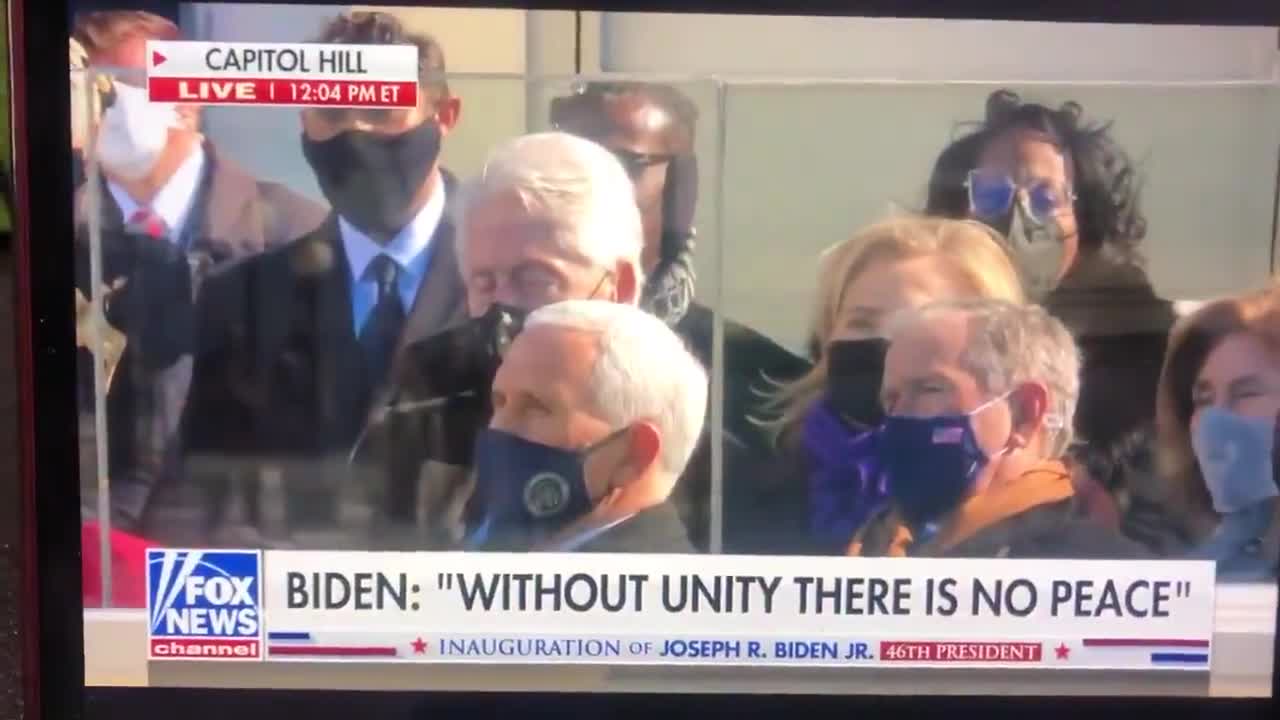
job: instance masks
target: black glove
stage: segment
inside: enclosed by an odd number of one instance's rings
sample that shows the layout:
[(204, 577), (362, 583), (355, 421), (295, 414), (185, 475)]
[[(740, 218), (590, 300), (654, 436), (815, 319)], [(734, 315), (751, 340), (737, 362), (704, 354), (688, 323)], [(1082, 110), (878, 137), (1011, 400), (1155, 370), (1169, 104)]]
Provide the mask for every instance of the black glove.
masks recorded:
[(169, 366), (181, 355), (190, 351), (193, 338), (194, 316), (191, 263), (183, 250), (171, 242), (121, 230), (103, 233), (101, 251), (101, 278), (91, 278), (89, 248), (84, 243), (77, 246), (77, 286), (89, 298), (107, 286), (116, 287), (104, 307), (105, 320), (126, 335), (129, 343), (128, 350), (140, 367), (147, 370), (158, 370)]
[(503, 354), (522, 327), (526, 314), (523, 310), (495, 304), (484, 315), (469, 320), (411, 345), (406, 349), (405, 376), (400, 388), (406, 393), (414, 400), (470, 393), (487, 396)]
[(470, 465), (476, 433), (487, 424), (490, 413), (490, 389), (503, 354), (522, 326), (526, 313), (518, 309), (494, 304), (483, 316), (469, 320), (407, 347), (394, 396), (383, 412), (387, 429), (380, 441), (391, 444), (384, 449), (394, 455), (403, 454), (412, 446), (416, 461), (426, 459), (458, 465)]

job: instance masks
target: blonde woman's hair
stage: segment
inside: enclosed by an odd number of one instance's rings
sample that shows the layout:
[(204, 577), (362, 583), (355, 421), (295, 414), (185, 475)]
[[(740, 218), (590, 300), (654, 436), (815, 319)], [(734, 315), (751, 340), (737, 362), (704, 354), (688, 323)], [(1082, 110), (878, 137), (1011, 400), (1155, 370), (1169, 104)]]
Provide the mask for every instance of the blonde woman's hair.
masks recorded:
[(974, 298), (997, 299), (1022, 304), (1025, 298), (1020, 278), (999, 235), (985, 225), (972, 221), (919, 216), (899, 216), (883, 220), (858, 231), (850, 238), (824, 251), (821, 257), (811, 326), (817, 342), (818, 356), (810, 373), (790, 383), (778, 385), (766, 404), (773, 417), (760, 423), (774, 430), (779, 440), (786, 441), (799, 422), (825, 391), (827, 380), (826, 346), (834, 332), (844, 298), (850, 286), (872, 263), (882, 260), (901, 260), (931, 256), (942, 258)]

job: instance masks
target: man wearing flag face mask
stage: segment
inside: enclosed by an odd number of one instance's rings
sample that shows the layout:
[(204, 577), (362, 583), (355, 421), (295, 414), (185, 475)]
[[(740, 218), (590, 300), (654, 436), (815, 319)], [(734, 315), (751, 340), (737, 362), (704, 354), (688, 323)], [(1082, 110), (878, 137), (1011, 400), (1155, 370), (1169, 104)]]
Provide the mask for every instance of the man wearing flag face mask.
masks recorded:
[[(1156, 386), (1170, 328), (1176, 316), (1171, 303), (1155, 294), (1139, 253), (1148, 226), (1141, 210), (1141, 177), (1138, 168), (1111, 135), (1109, 124), (1090, 122), (1079, 104), (1068, 101), (1056, 109), (1022, 100), (1016, 93), (999, 89), (987, 99), (985, 120), (972, 132), (956, 140), (939, 155), (930, 179), (927, 213), (977, 219), (1003, 232), (1031, 299), (1063, 322), (1078, 340), (1083, 357), (1081, 398), (1074, 425), (1080, 443), (1070, 453), (1077, 466), (1111, 463), (1129, 448), (1148, 444)], [(1132, 474), (1121, 474), (1108, 489), (1121, 501)], [(1077, 473), (1084, 489), (1090, 489), (1089, 473)]]
[[(177, 433), (190, 382), (190, 341), (194, 331), (193, 305), (208, 273), (226, 264), (283, 244), (321, 223), (323, 208), (277, 183), (258, 181), (205, 138), (200, 131), (200, 107), (149, 102), (144, 86), (147, 40), (180, 40), (179, 30), (170, 20), (143, 11), (86, 12), (77, 18), (72, 37), (73, 55), (78, 48), (93, 80), (92, 96), (85, 83), (73, 83), (75, 121), (88, 124), (73, 136), (73, 142), (93, 149), (86, 169), (97, 174), (96, 183), (80, 183), (75, 196), (77, 288), (86, 299), (105, 292), (106, 320), (125, 340), (123, 353), (106, 389), (112, 510), (117, 527), (146, 531), (154, 519), (151, 502), (161, 486), (178, 481)], [(99, 213), (102, 276), (91, 278), (89, 242), (90, 213)], [(82, 352), (80, 386), (83, 408), (94, 408), (92, 365)]]
[[(381, 470), (351, 463), (372, 409), (383, 401), (394, 367), (407, 345), (433, 335), (464, 318), (463, 290), (454, 254), (453, 224), (447, 206), (454, 184), (439, 162), (442, 141), (458, 122), (461, 104), (447, 86), (443, 51), (433, 38), (408, 32), (394, 16), (380, 12), (355, 12), (336, 18), (320, 35), (319, 42), (347, 44), (413, 44), (419, 49), (419, 104), (409, 109), (308, 108), (301, 113), (301, 149), (334, 213), (318, 229), (273, 252), (256, 257), (210, 282), (200, 307), (202, 331), (191, 402), (185, 417), (188, 459), (197, 458), (213, 477), (199, 479), (219, 506), (231, 501), (220, 464), (243, 462), (258, 471), (258, 457), (278, 457), (304, 468), (294, 477), (285, 477), (277, 500), (259, 502), (255, 485), (245, 486), (249, 506), (267, 504), (278, 521), (268, 532), (283, 539), (306, 533), (314, 547), (366, 547), (386, 505), (375, 507), (369, 526), (346, 526), (352, 504), (373, 501)], [(249, 539), (264, 531), (262, 523), (249, 519)], [(348, 492), (354, 486), (369, 491), (356, 498)]]
[(596, 300), (556, 302), (533, 312), (505, 357), (492, 386), (494, 415), (477, 442), (476, 490), (485, 511), (481, 522), (468, 541), (474, 549), (519, 551), (692, 553), (684, 524), (668, 500), (701, 435), (707, 399), (707, 376), (700, 364), (666, 325), (647, 313), (629, 305)]
[(1078, 388), (1078, 350), (1065, 328), (1041, 309), (997, 300), (967, 300), (935, 303), (903, 314), (891, 323), (882, 397), (886, 417), (875, 438), (876, 452), (886, 471), (891, 508), (870, 521), (849, 546), (851, 555), (1056, 558), (1120, 558), (1139, 555), (1137, 546), (1116, 534), (1075, 515), (1073, 482), (1059, 458), (1070, 439), (1068, 419), (1074, 410)]
[[(1022, 303), (1024, 298), (1020, 279), (994, 231), (976, 222), (920, 217), (892, 217), (861, 229), (851, 237), (822, 253), (812, 323), (820, 350), (815, 368), (801, 379), (779, 389), (772, 403), (781, 417), (772, 423), (789, 467), (765, 487), (766, 497), (740, 508), (727, 503), (725, 514), (726, 547), (732, 552), (753, 550), (777, 552), (788, 545), (823, 554), (844, 553), (850, 538), (885, 500), (884, 476), (866, 435), (883, 422), (880, 393), (888, 342), (882, 337), (886, 323), (896, 312), (941, 300), (990, 298)], [(784, 541), (787, 534), (806, 539), (800, 543)], [(769, 540), (756, 546), (760, 536)]]

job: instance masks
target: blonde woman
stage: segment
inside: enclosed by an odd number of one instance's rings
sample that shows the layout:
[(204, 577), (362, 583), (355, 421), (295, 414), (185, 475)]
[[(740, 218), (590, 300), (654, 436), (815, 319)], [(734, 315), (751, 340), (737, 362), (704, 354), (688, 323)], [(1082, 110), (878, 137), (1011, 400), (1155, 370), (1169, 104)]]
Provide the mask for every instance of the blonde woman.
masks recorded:
[(1161, 487), (1136, 489), (1143, 496), (1157, 495), (1169, 533), (1192, 544), (1194, 557), (1217, 560), (1220, 579), (1258, 580), (1274, 578), (1280, 557), (1280, 505), (1276, 474), (1276, 438), (1280, 404), (1280, 284), (1259, 291), (1206, 304), (1179, 323), (1173, 333), (1157, 393), (1157, 465)]
[[(942, 299), (991, 298), (1021, 303), (1025, 300), (1018, 273), (994, 231), (973, 221), (908, 216), (891, 218), (865, 228), (825, 253), (820, 264), (816, 303), (812, 324), (817, 341), (816, 363), (810, 373), (779, 389), (773, 404), (777, 419), (771, 423), (777, 434), (779, 446), (790, 467), (773, 492), (773, 500), (754, 503), (763, 507), (738, 513), (726, 512), (726, 550), (755, 551), (752, 547), (734, 548), (736, 536), (758, 536), (750, 545), (768, 542), (794, 552), (842, 553), (857, 528), (884, 499), (884, 488), (872, 479), (878, 474), (858, 441), (880, 420), (878, 397), (885, 345), (880, 336), (883, 323), (892, 313)], [(778, 538), (783, 533), (801, 538)]]

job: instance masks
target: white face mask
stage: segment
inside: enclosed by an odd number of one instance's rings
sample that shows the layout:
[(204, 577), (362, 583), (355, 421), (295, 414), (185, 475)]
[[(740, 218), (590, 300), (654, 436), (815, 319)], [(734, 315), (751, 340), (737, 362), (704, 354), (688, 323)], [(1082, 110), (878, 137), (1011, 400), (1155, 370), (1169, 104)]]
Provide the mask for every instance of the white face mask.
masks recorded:
[(1035, 220), (1028, 205), (1025, 194), (1019, 193), (1015, 199), (1007, 238), (1012, 256), (1023, 278), (1029, 298), (1033, 302), (1040, 302), (1057, 284), (1065, 252), (1062, 234), (1054, 222), (1042, 222)]
[(114, 86), (115, 102), (103, 112), (96, 145), (97, 157), (107, 172), (129, 180), (136, 180), (145, 176), (153, 169), (168, 141), (169, 129), (177, 126), (178, 120), (175, 104), (169, 103), (152, 103), (148, 99), (146, 90), (116, 82)]

